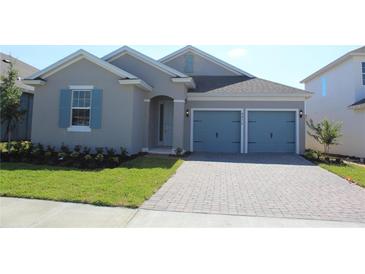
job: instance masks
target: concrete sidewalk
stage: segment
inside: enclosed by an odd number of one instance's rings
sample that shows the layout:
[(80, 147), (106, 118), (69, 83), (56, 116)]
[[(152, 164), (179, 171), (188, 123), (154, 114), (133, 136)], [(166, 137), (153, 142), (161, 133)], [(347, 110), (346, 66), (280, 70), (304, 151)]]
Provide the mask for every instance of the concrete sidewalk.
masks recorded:
[(224, 215), (159, 211), (136, 209), (131, 209), (119, 207), (103, 207), (81, 204), (38, 200), (11, 198), (0, 197), (0, 227), (10, 227), (15, 228), (26, 227), (75, 228), (91, 227), (89, 228), (104, 227), (112, 228), (121, 227), (219, 227), (365, 227), (365, 223), (357, 223), (298, 219), (255, 217)]

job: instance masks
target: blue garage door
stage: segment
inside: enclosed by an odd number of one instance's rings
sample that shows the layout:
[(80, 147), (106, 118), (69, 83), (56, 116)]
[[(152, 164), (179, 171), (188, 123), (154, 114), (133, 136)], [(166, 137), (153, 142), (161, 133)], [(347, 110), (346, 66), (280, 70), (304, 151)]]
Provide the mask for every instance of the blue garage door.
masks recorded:
[(193, 147), (194, 151), (205, 152), (215, 152), (236, 153), (240, 153), (241, 139), (241, 111), (194, 111), (193, 132)]
[(291, 111), (248, 111), (248, 152), (271, 152), (294, 153), (296, 150), (296, 125), (295, 112)]

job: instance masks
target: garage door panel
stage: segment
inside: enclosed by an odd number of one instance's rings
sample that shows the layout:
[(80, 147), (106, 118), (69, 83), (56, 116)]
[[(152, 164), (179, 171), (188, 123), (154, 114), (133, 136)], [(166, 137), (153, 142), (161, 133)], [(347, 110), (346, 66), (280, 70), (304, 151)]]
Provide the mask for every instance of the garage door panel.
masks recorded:
[(295, 121), (295, 112), (291, 111), (248, 111), (248, 152), (284, 152), (289, 153), (295, 152), (296, 142), (296, 135), (295, 130), (296, 126)]
[(240, 111), (194, 111), (193, 140), (194, 151), (209, 152), (217, 152), (238, 153), (240, 152), (241, 126), (241, 115)]

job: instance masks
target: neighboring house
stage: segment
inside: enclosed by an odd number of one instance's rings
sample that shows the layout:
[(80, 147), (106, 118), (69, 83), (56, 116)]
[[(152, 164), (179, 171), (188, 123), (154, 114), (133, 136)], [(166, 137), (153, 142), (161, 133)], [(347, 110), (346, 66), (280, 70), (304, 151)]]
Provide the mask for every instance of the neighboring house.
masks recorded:
[[(22, 83), (22, 79), (31, 75), (38, 71), (36, 68), (17, 59), (9, 55), (0, 52), (0, 75), (5, 76), (7, 75), (10, 63), (10, 61), (18, 72), (19, 77), (16, 83), (16, 85), (22, 89), (22, 94), (20, 100), (20, 104), (22, 109), (26, 111), (26, 112), (21, 122), (17, 123), (17, 124), (11, 133), (11, 140), (30, 140), (31, 136), (32, 111), (33, 101), (33, 95), (34, 89), (32, 86), (26, 85)], [(0, 140), (7, 140), (6, 124), (1, 123), (1, 129)]]
[[(365, 46), (348, 53), (312, 74), (300, 82), (305, 84), (305, 89), (315, 92), (311, 99), (307, 101), (306, 107), (307, 117), (313, 119), (316, 124), (325, 118), (334, 121), (338, 121), (342, 122), (342, 136), (339, 141), (340, 144), (331, 148), (332, 153), (350, 156), (365, 157)], [(322, 149), (322, 146), (318, 145), (311, 137), (307, 137), (307, 148)]]
[(258, 78), (191, 46), (187, 46), (158, 61), (125, 46), (101, 58), (82, 50), (76, 52), (30, 77), (26, 82), (35, 87), (32, 135), (32, 141), (59, 147), (61, 143), (73, 146), (78, 144), (94, 147), (111, 147), (118, 149), (123, 146), (132, 154), (144, 151), (159, 153), (170, 153), (178, 148), (188, 151), (244, 153), (251, 152), (272, 152), (303, 153), (305, 148), (305, 123), (303, 113), (305, 100), (312, 96), (309, 92)]

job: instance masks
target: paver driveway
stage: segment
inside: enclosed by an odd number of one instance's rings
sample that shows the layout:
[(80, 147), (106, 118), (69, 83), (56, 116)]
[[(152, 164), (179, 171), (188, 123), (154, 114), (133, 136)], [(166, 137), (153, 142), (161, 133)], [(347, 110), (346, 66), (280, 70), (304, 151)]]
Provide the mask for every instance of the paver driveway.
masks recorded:
[(299, 156), (282, 154), (257, 154), (247, 155), (213, 154), (192, 154), (178, 170), (176, 174), (154, 195), (141, 206), (145, 209), (190, 212), (275, 217), (280, 217), (365, 222), (365, 189), (349, 183), (340, 177), (312, 164)]

